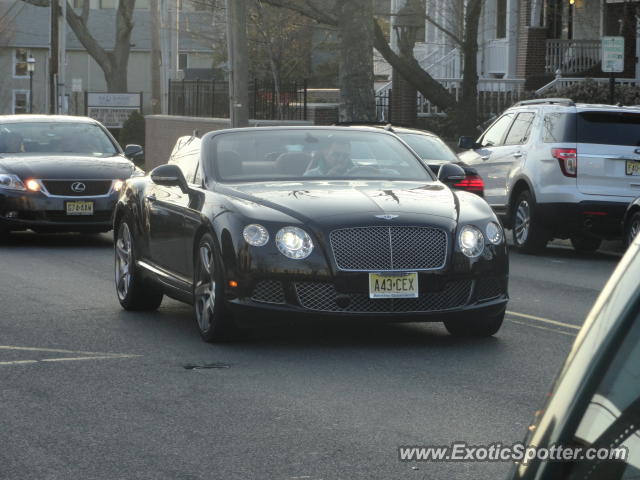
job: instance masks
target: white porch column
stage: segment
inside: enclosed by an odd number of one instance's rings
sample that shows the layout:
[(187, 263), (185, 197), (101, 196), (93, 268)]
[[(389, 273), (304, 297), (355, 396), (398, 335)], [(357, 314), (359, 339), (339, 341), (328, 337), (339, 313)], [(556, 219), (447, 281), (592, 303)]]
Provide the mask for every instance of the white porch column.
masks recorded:
[(505, 73), (505, 78), (516, 78), (517, 58), (518, 34), (519, 12), (520, 0), (507, 0), (507, 7), (506, 31), (507, 39), (507, 55)]

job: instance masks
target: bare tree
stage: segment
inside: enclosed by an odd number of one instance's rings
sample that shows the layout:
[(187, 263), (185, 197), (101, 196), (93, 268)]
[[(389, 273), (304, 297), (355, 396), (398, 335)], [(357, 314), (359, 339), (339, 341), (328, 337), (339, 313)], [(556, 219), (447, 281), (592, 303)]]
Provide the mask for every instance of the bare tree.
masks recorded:
[[(66, 11), (66, 19), (73, 32), (91, 56), (98, 64), (103, 71), (108, 92), (127, 92), (127, 76), (131, 34), (133, 27), (133, 13), (135, 6), (135, 0), (121, 0), (118, 4), (115, 23), (115, 42), (112, 50), (105, 49), (95, 38), (92, 34), (89, 27), (90, 1), (84, 0), (80, 14), (76, 13), (72, 6), (68, 1)], [(50, 7), (50, 0), (21, 0), (32, 5), (44, 7)]]

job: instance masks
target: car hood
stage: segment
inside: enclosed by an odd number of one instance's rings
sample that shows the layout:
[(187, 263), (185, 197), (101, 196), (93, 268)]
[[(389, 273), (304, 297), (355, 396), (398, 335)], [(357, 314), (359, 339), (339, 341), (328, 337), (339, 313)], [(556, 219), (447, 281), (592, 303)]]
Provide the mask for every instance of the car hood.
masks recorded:
[(424, 219), (424, 215), (441, 217), (452, 220), (458, 220), (458, 205), (457, 200), (450, 190), (440, 183), (371, 181), (309, 181), (290, 183), (253, 183), (223, 187), (224, 193), (267, 206), (305, 222), (324, 219), (323, 223), (332, 223), (331, 219), (351, 219), (357, 222), (359, 216), (370, 218), (371, 214), (378, 215), (390, 215), (411, 214), (407, 217)]
[(0, 171), (17, 175), (23, 179), (29, 178), (46, 179), (104, 179), (129, 178), (135, 169), (132, 162), (119, 155), (113, 157), (101, 158), (85, 156), (51, 155), (30, 155), (26, 154), (12, 155), (3, 154), (0, 158)]

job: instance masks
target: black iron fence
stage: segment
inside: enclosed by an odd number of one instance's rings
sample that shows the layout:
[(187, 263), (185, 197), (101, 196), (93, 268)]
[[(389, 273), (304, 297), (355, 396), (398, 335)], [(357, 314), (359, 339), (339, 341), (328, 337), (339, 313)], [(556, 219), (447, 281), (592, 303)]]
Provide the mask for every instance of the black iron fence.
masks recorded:
[[(273, 82), (256, 80), (249, 83), (249, 114), (250, 118), (262, 120), (307, 120), (307, 85), (306, 80), (302, 81), (282, 82), (277, 86)], [(203, 117), (229, 118), (229, 82), (210, 80), (169, 81), (169, 114), (176, 115)]]

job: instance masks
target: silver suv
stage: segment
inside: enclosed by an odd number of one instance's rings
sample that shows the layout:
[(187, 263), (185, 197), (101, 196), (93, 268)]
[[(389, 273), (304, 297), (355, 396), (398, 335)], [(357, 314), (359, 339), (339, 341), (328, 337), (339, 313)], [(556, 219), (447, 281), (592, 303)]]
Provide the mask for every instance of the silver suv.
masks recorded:
[(475, 141), (470, 137), (460, 137), (459, 146), (467, 150), (459, 155), (462, 161), (477, 169), (485, 184), (485, 198), (501, 218), (506, 228), (512, 228), (515, 247), (526, 252), (541, 250), (552, 238), (569, 238), (576, 250), (586, 252), (598, 250), (602, 239), (620, 238), (622, 218), (629, 203), (640, 194), (640, 109), (607, 105), (576, 104), (569, 99), (540, 99), (520, 102), (506, 111)]

